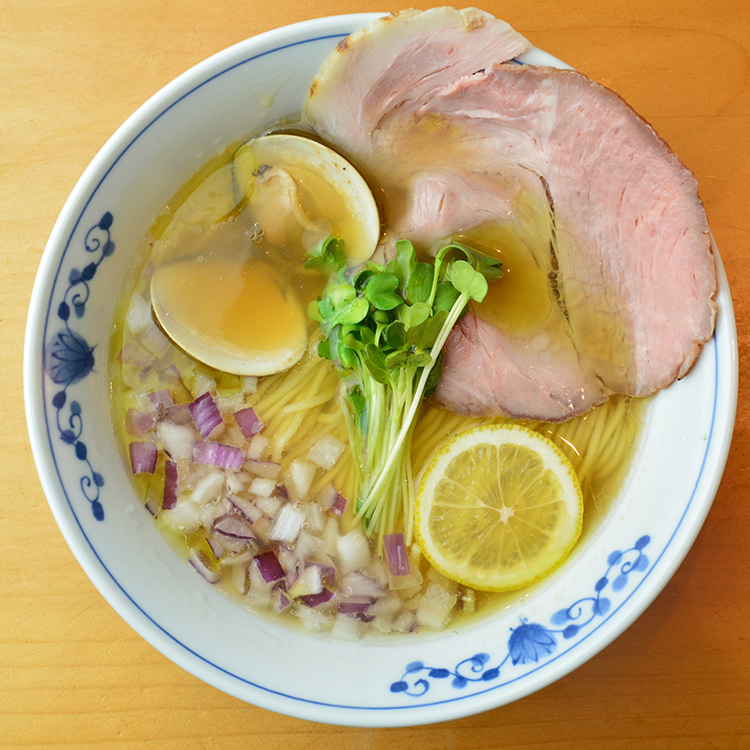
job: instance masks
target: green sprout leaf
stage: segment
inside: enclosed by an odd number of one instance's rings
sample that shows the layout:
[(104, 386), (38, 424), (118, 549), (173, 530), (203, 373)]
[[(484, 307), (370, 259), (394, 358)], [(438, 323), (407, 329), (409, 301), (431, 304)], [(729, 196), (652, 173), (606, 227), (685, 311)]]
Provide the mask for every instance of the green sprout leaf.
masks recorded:
[(399, 285), (398, 276), (388, 273), (381, 273), (383, 274), (371, 276), (364, 287), (365, 297), (377, 310), (389, 311), (401, 305), (404, 300), (395, 291)]
[(431, 264), (425, 263), (417, 263), (412, 272), (407, 282), (405, 290), (405, 295), (408, 301), (413, 304), (422, 303), (427, 303), (431, 297), (435, 269)]
[(452, 265), (450, 269), (450, 280), (457, 291), (471, 299), (481, 302), (484, 298), (488, 289), (488, 285), (486, 280), (482, 274), (473, 268), (469, 262), (461, 260), (457, 260)]

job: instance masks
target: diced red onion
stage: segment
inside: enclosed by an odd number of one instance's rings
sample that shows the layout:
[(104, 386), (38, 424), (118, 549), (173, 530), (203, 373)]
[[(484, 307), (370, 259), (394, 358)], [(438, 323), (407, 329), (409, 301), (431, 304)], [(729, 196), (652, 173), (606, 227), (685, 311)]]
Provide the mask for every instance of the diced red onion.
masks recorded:
[(208, 391), (189, 404), (189, 410), (202, 437), (206, 437), (217, 427), (222, 424), (222, 418), (219, 410), (214, 400)]
[(406, 576), (411, 573), (411, 569), (403, 533), (392, 533), (383, 536), (383, 544), (390, 572), (392, 576)]
[(217, 560), (221, 558), (225, 551), (226, 547), (224, 543), (224, 539), (218, 535), (212, 535), (212, 536), (205, 538), (210, 547), (213, 553)]
[(253, 540), (254, 536), (251, 525), (248, 519), (237, 513), (230, 512), (221, 516), (214, 521), (213, 526), (214, 531), (225, 536), (247, 540)]
[(134, 442), (130, 443), (129, 448), (132, 472), (135, 474), (144, 473), (153, 473), (156, 466), (158, 451), (156, 444), (152, 442)]
[(250, 439), (262, 429), (263, 425), (252, 407), (248, 407), (235, 412), (234, 417), (239, 427), (246, 439)]
[(166, 408), (174, 405), (174, 400), (171, 392), (167, 389), (159, 389), (148, 394), (148, 396), (151, 401), (157, 408), (162, 407), (162, 409), (166, 409)]
[(156, 500), (153, 496), (149, 496), (146, 501), (145, 506), (146, 510), (153, 516), (156, 516), (159, 511), (159, 506)]
[(347, 504), (348, 500), (339, 493), (337, 491), (333, 501), (330, 507), (330, 511), (334, 514), (339, 517), (343, 516), (346, 509)]
[(309, 607), (314, 608), (331, 600), (333, 596), (333, 592), (327, 588), (323, 588), (323, 590), (318, 593), (300, 596), (300, 600), (304, 602)]
[(251, 459), (246, 461), (243, 468), (257, 477), (271, 479), (276, 479), (279, 475), (282, 466), (276, 462), (255, 460)]
[(129, 408), (125, 417), (125, 425), (128, 433), (137, 438), (142, 438), (153, 426), (155, 422), (153, 417), (143, 412), (133, 408)]
[(284, 592), (279, 590), (274, 592), (273, 597), (273, 608), (275, 612), (279, 613), (287, 609), (291, 604), (291, 600), (289, 596)]
[(191, 547), (188, 552), (188, 561), (209, 583), (216, 584), (222, 577), (220, 572), (212, 567), (205, 554), (201, 551)]
[(240, 470), (244, 461), (244, 456), (241, 450), (234, 446), (219, 443), (198, 441), (195, 445), (193, 455), (193, 459), (196, 463), (215, 466), (231, 470)]
[(166, 460), (164, 470), (164, 486), (162, 508), (166, 510), (171, 510), (176, 506), (178, 497), (178, 467), (176, 462), (171, 460)]
[(269, 549), (255, 556), (254, 560), (263, 579), (267, 583), (271, 583), (284, 578), (285, 574), (274, 551)]
[(373, 616), (367, 613), (372, 603), (371, 599), (365, 598), (363, 599), (348, 599), (340, 601), (337, 608), (340, 613), (349, 615), (355, 617), (363, 622), (372, 622)]
[(166, 407), (164, 411), (164, 418), (177, 425), (184, 426), (192, 426), (194, 422), (190, 411), (189, 404), (175, 404)]
[(336, 569), (332, 566), (317, 562), (312, 562), (308, 561), (305, 565), (305, 567), (315, 566), (320, 569), (321, 577), (324, 584), (328, 586), (332, 586), (335, 584), (336, 576)]
[(315, 499), (324, 510), (329, 510), (335, 515), (339, 517), (343, 516), (347, 505), (347, 499), (340, 494), (330, 482), (319, 492)]

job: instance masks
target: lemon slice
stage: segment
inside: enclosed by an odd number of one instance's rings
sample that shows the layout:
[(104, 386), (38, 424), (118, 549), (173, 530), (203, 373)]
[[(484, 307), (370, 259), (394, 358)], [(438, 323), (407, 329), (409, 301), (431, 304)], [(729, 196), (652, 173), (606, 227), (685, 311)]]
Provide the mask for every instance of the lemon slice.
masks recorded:
[(569, 553), (580, 535), (582, 525), (583, 503), (580, 485), (570, 462), (549, 439), (520, 425), (482, 425), (461, 433), (440, 449), (423, 474), (417, 496), (415, 512), (416, 536), (425, 556), (436, 569), (450, 579), (478, 590), (502, 591), (520, 588), (536, 582), (559, 566)]

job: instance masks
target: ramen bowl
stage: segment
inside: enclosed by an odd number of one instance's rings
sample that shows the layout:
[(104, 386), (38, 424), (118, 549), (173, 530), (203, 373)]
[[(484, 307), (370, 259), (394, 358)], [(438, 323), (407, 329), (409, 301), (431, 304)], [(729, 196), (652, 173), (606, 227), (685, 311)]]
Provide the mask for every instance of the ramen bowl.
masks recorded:
[[(262, 34), (221, 52), (183, 74), (141, 107), (108, 141), (76, 185), (53, 230), (41, 262), (29, 311), (25, 355), (25, 393), (31, 445), (47, 500), (64, 537), (92, 582), (127, 623), (168, 658), (205, 682), (242, 700), (274, 711), (314, 721), (355, 726), (415, 725), (450, 720), (507, 704), (548, 685), (594, 656), (629, 626), (659, 593), (686, 555), (709, 510), (723, 470), (732, 433), (737, 391), (736, 335), (730, 296), (721, 267), (717, 330), (688, 376), (650, 400), (630, 471), (606, 516), (554, 574), (489, 615), (439, 633), (423, 632), (348, 640), (310, 632), (252, 613), (195, 573), (165, 541), (136, 492), (112, 426), (108, 364), (117, 298), (137, 246), (168, 199), (210, 157), (260, 127), (299, 112), (315, 71), (338, 41), (376, 16), (354, 15), (318, 19)], [(538, 49), (531, 49), (519, 62), (564, 65)]]

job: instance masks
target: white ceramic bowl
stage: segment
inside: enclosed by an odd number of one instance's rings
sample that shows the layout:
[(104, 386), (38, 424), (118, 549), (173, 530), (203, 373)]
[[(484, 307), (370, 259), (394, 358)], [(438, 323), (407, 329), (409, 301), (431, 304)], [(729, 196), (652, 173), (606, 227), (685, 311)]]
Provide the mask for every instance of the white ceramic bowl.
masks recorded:
[[(174, 662), (221, 690), (268, 709), (316, 721), (361, 726), (391, 726), (437, 722), (483, 711), (516, 700), (558, 679), (597, 653), (633, 622), (669, 580), (693, 542), (712, 502), (725, 462), (733, 427), (737, 389), (736, 333), (730, 297), (722, 271), (717, 331), (688, 377), (653, 399), (632, 472), (607, 518), (554, 575), (510, 607), (457, 631), (346, 642), (294, 630), (248, 613), (195, 574), (169, 548), (134, 494), (110, 424), (106, 363), (115, 302), (130, 253), (168, 198), (207, 158), (264, 123), (299, 110), (314, 72), (339, 39), (375, 17), (355, 14), (315, 20), (266, 33), (223, 51), (179, 77), (139, 109), (112, 137), (79, 180), (55, 226), (39, 269), (29, 314), (25, 358), (27, 414), (33, 452), (50, 507), (70, 547), (97, 588), (132, 627)], [(530, 50), (524, 62), (563, 65), (539, 50)]]

